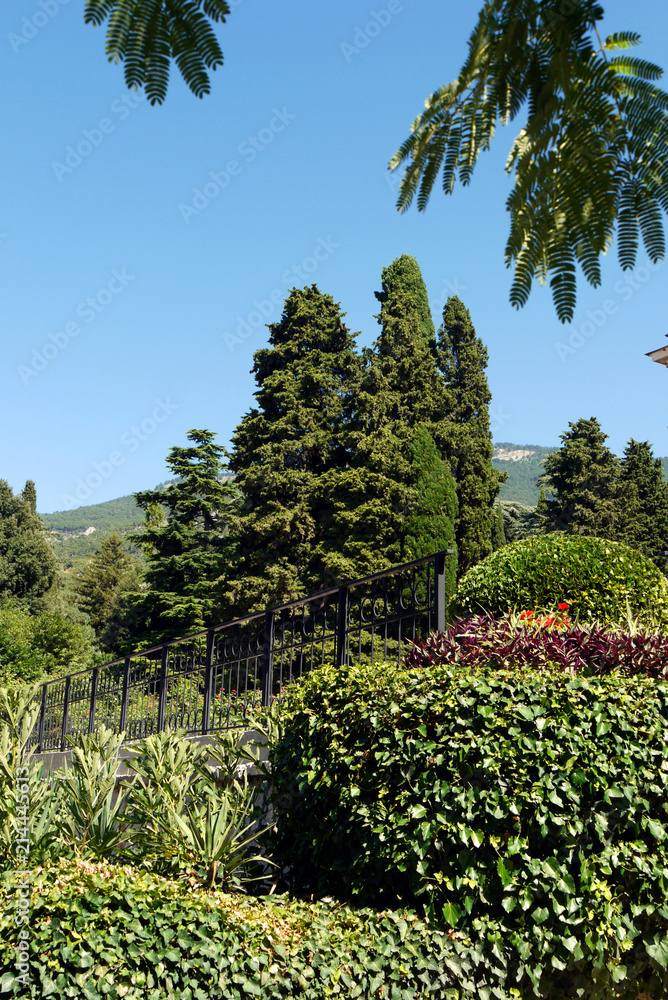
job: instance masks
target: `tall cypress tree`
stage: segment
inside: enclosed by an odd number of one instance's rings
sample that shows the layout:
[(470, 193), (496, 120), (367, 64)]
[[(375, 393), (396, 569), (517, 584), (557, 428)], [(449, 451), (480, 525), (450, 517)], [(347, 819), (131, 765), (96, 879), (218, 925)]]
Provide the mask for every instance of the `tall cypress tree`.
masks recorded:
[(570, 429), (561, 436), (562, 446), (544, 460), (545, 473), (538, 482), (546, 486), (553, 497), (547, 501), (548, 510), (546, 530), (559, 530), (574, 534), (592, 535), (611, 539), (617, 537), (620, 496), (617, 459), (604, 443), (608, 439), (595, 417), (568, 424)]
[(0, 597), (12, 597), (18, 599), (33, 611), (44, 610), (46, 600), (51, 597), (57, 582), (58, 563), (47, 537), (40, 517), (36, 511), (36, 495), (34, 482), (28, 481), (22, 495), (15, 496), (7, 481), (0, 480)]
[[(435, 362), (435, 333), (425, 285), (416, 259), (404, 254), (382, 270), (382, 291), (375, 293), (381, 307), (377, 318), (382, 329), (371, 350), (364, 351), (364, 366), (348, 438), (351, 443), (351, 466), (321, 484), (329, 503), (324, 503), (322, 513), (327, 525), (324, 559), (332, 579), (365, 575), (398, 563), (418, 544), (423, 555), (423, 541), (430, 539), (431, 551), (453, 545), (450, 470), (442, 463), (432, 439), (432, 429), (444, 416), (447, 398)], [(434, 505), (434, 496), (439, 495), (444, 507)]]
[(443, 376), (448, 405), (447, 418), (435, 427), (435, 439), (441, 453), (449, 464), (457, 486), (458, 514), (456, 529), (460, 576), (492, 551), (492, 538), (495, 515), (494, 505), (504, 478), (492, 465), (493, 448), (488, 407), (491, 396), (485, 373), (488, 361), (487, 349), (477, 335), (468, 311), (459, 298), (450, 296), (443, 311), (443, 322), (438, 332), (437, 343), (438, 367)]
[(382, 290), (375, 295), (382, 307), (376, 318), (382, 328), (372, 350), (365, 353), (366, 369), (362, 378), (355, 411), (356, 464), (390, 476), (405, 484), (411, 477), (412, 429), (422, 424), (429, 428), (443, 419), (448, 406), (443, 384), (437, 369), (435, 355), (435, 332), (426, 289), (417, 261), (409, 255), (403, 255), (382, 270)]
[(241, 614), (300, 596), (321, 585), (324, 571), (322, 542), (326, 528), (320, 507), (328, 500), (317, 487), (331, 470), (343, 470), (350, 462), (346, 436), (359, 375), (359, 359), (354, 347), (354, 337), (345, 325), (339, 305), (313, 285), (300, 290), (293, 288), (286, 300), (280, 321), (269, 325), (269, 347), (258, 350), (253, 357), (257, 405), (242, 419), (233, 436), (230, 464), (243, 500), (232, 525), (237, 555), (228, 568), (221, 592), (221, 609), (224, 614)]
[(651, 558), (663, 569), (667, 563), (666, 558), (658, 556), (658, 552), (668, 550), (668, 484), (664, 481), (661, 460), (654, 457), (650, 443), (631, 440), (627, 444), (619, 465), (620, 509), (616, 533), (616, 539), (638, 549)]

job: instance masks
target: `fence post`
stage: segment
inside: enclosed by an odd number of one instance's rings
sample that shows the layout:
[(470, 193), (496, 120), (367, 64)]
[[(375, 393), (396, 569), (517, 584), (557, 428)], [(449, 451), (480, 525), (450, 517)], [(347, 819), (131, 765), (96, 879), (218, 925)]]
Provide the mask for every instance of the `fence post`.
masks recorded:
[(349, 589), (345, 584), (339, 587), (338, 595), (337, 616), (336, 651), (335, 666), (339, 667), (347, 663), (348, 655), (348, 635)]
[(44, 734), (46, 713), (47, 693), (47, 684), (45, 683), (42, 687), (42, 693), (40, 714), (38, 736), (38, 748), (37, 752), (41, 753), (43, 750)]
[(157, 727), (159, 733), (165, 728), (166, 706), (167, 682), (167, 673), (169, 649), (168, 645), (163, 645), (161, 649), (161, 665), (159, 683), (159, 691), (158, 714)]
[(62, 723), (61, 736), (61, 752), (65, 750), (65, 738), (67, 731), (68, 723), (69, 701), (71, 678), (68, 674), (65, 679), (65, 686)]
[(89, 714), (88, 734), (95, 732), (95, 716), (98, 681), (98, 668), (94, 667), (91, 682), (91, 690)]
[(446, 552), (444, 551), (436, 554), (434, 562), (435, 586), (435, 601), (436, 631), (445, 631), (445, 613), (446, 605), (445, 582), (445, 564)]
[(125, 732), (127, 719), (127, 703), (131, 657), (127, 656), (124, 661), (123, 681), (121, 701), (121, 709), (119, 725), (119, 733)]
[(202, 716), (202, 733), (206, 734), (209, 730), (211, 702), (211, 698), (213, 686), (213, 654), (215, 634), (212, 628), (207, 631), (207, 635), (205, 659), (205, 681)]
[(274, 612), (268, 609), (265, 612), (264, 627), (263, 631), (261, 680), (262, 692), (262, 707), (269, 708), (271, 704), (273, 692), (273, 665), (274, 643)]

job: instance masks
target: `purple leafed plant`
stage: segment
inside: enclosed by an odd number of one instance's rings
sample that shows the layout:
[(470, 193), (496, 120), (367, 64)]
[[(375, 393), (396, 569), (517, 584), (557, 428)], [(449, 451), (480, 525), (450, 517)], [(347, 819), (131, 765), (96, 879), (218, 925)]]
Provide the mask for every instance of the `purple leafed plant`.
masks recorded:
[(597, 627), (570, 626), (560, 629), (544, 628), (481, 616), (455, 620), (446, 631), (432, 633), (426, 640), (412, 643), (412, 647), (403, 660), (404, 666), (412, 668), (438, 663), (467, 666), (486, 665), (502, 668), (536, 668), (560, 667), (573, 674), (602, 675), (615, 671), (668, 679), (668, 634), (646, 632), (636, 634)]

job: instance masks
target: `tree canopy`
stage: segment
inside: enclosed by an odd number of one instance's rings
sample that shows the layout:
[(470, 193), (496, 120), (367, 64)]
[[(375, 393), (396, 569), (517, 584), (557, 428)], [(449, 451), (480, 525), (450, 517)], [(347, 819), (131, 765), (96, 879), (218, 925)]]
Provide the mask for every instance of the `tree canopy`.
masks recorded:
[(425, 102), (426, 108), (413, 123), (410, 134), (389, 163), (391, 170), (406, 165), (399, 192), (398, 209), (406, 210), (417, 195), (417, 210), (424, 210), (440, 172), (444, 194), (453, 193), (457, 181), (469, 185), (480, 154), (490, 148), (498, 123), (506, 125), (527, 114), (507, 160), (507, 172), (514, 172), (514, 187), (506, 203), (510, 216), (510, 233), (506, 247), (506, 264), (515, 268), (509, 301), (518, 308), (527, 302), (534, 277), (542, 283), (549, 279), (557, 315), (561, 321), (571, 321), (576, 303), (576, 269), (578, 265), (593, 286), (601, 284), (600, 258), (609, 249), (617, 229), (619, 262), (624, 270), (634, 267), (640, 236), (651, 261), (663, 259), (665, 248), (662, 212), (668, 210), (668, 95), (655, 85), (663, 70), (627, 52), (641, 41), (634, 32), (615, 33), (602, 40), (597, 29), (604, 9), (594, 0), (487, 0), (469, 40), (468, 56), (456, 80), (438, 89)]

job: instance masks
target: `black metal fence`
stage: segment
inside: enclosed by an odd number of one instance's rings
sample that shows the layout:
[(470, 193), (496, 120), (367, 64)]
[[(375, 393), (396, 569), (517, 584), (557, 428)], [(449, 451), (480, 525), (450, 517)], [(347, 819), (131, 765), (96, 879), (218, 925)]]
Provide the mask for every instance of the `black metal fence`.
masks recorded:
[(250, 707), (268, 706), (287, 684), (313, 667), (329, 662), (338, 665), (350, 662), (399, 661), (406, 650), (406, 641), (445, 627), (444, 559), (453, 553), (448, 550), (354, 581), (176, 640), (110, 663), (45, 683), (42, 688), (41, 710), (36, 734), (38, 753), (65, 749), (67, 736), (95, 731), (102, 724), (132, 741), (170, 727), (184, 729), (192, 735), (241, 726)]

